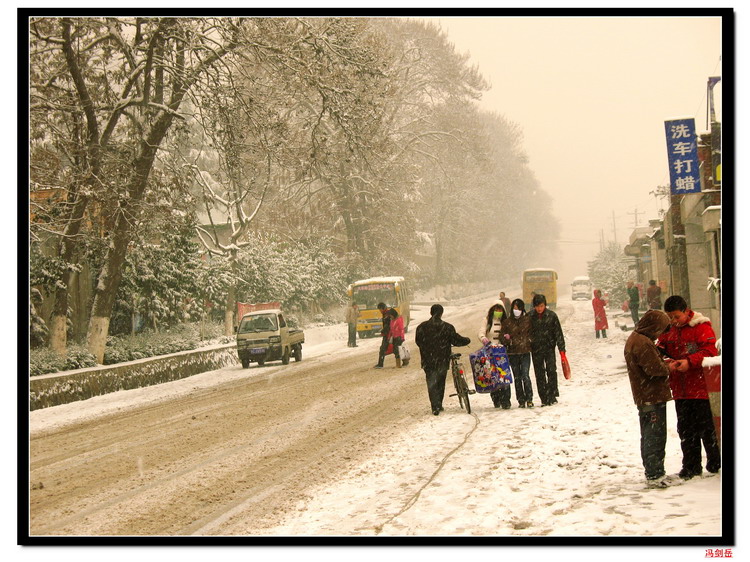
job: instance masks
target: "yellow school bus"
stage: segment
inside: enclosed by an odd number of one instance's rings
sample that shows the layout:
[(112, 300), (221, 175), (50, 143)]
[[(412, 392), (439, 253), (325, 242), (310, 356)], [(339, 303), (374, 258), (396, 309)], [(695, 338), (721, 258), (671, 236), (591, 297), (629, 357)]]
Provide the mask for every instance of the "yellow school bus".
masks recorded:
[(403, 318), (405, 331), (407, 329), (410, 319), (410, 293), (406, 282), (403, 277), (397, 276), (393, 277), (375, 277), (357, 281), (348, 286), (347, 292), (350, 299), (358, 305), (357, 332), (361, 338), (370, 337), (379, 335), (382, 329), (382, 319), (381, 314), (377, 307), (378, 303), (383, 302), (390, 308), (395, 308)]
[(542, 268), (526, 269), (522, 276), (523, 299), (526, 305), (527, 310), (533, 307), (532, 300), (534, 294), (542, 294), (546, 297), (547, 306), (552, 309), (556, 308), (557, 298), (557, 285), (558, 275), (556, 271), (552, 269)]

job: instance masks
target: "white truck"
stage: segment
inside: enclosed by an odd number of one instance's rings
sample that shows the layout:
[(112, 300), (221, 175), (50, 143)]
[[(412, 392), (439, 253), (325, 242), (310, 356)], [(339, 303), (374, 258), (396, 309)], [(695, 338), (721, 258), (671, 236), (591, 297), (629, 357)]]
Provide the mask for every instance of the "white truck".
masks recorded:
[(244, 314), (239, 323), (237, 333), (237, 352), (243, 368), (248, 368), (251, 362), (257, 362), (259, 366), (263, 366), (266, 361), (281, 360), (284, 365), (288, 364), (292, 355), (296, 361), (302, 361), (302, 345), (305, 341), (303, 330), (289, 326), (279, 308), (258, 310)]
[(576, 300), (579, 298), (586, 300), (593, 298), (593, 286), (588, 276), (578, 276), (573, 279), (571, 286), (571, 294), (572, 300)]

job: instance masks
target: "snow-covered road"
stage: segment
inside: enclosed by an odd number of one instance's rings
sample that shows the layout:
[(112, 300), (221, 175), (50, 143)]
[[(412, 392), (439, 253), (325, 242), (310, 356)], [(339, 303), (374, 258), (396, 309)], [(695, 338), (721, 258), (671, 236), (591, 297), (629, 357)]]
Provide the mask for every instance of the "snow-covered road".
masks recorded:
[[(312, 491), (313, 500), (299, 504), (299, 511), (273, 531), (282, 534), (386, 535), (613, 536), (708, 536), (721, 534), (721, 476), (700, 478), (666, 490), (645, 490), (639, 450), (639, 430), (622, 351), (628, 333), (616, 328), (611, 317), (607, 340), (595, 340), (590, 302), (565, 300), (559, 306), (573, 373), (569, 382), (560, 377), (560, 402), (552, 407), (527, 409), (495, 410), (488, 395), (472, 395), (472, 416), (461, 411), (455, 398), (446, 399), (446, 413), (437, 417), (426, 415), (414, 421), (402, 434), (373, 453), (371, 459), (339, 482)], [(670, 405), (666, 468), (669, 474), (679, 471), (681, 455), (673, 409)], [(466, 315), (447, 307), (444, 317), (449, 322)], [(468, 327), (479, 324), (475, 315)], [(474, 338), (474, 332), (461, 332)]]
[[(231, 495), (251, 494), (240, 483), (223, 498), (215, 487), (211, 491), (212, 514), (181, 528), (181, 533), (238, 535), (351, 536), (573, 536), (577, 537), (714, 536), (722, 534), (721, 476), (700, 478), (666, 490), (645, 490), (639, 452), (639, 430), (622, 354), (627, 333), (617, 329), (611, 318), (608, 340), (595, 340), (590, 302), (562, 299), (558, 311), (563, 324), (573, 375), (569, 382), (561, 378), (559, 404), (545, 408), (520, 409), (496, 410), (488, 395), (472, 395), (472, 416), (461, 411), (455, 398), (446, 397), (444, 414), (431, 416), (418, 357), (385, 387), (371, 387), (377, 395), (370, 418), (389, 424), (387, 431), (372, 427), (377, 437), (366, 443), (352, 443), (352, 455), (339, 456), (339, 464), (318, 467), (294, 504), (263, 520), (243, 516), (245, 504)], [(284, 368), (272, 365), (261, 369), (228, 368), (149, 388), (122, 392), (30, 413), (31, 441), (84, 425), (94, 427), (109, 416), (150, 408), (185, 408), (184, 397), (196, 396), (209, 405), (211, 391), (229, 401), (234, 383), (244, 393), (255, 378), (265, 377), (264, 390)], [(342, 386), (352, 384), (355, 374), (346, 372), (346, 365), (355, 365), (367, 375), (377, 353), (377, 340), (363, 340), (357, 349), (346, 348), (345, 325), (306, 329), (305, 365), (337, 373)], [(317, 403), (312, 396), (301, 411), (299, 424), (317, 425), (316, 413), (333, 418), (353, 439), (366, 434), (367, 410), (334, 394)], [(476, 327), (493, 298), (485, 298), (446, 307), (444, 318), (476, 342)], [(209, 448), (193, 466), (210, 466), (213, 474), (249, 462), (253, 446), (231, 442), (233, 459), (225, 451), (212, 462)], [(186, 437), (184, 432), (201, 430), (192, 411), (174, 411), (166, 420), (175, 437), (200, 446), (199, 433)], [(179, 488), (184, 472), (177, 452), (164, 465), (158, 485)], [(678, 472), (680, 453), (673, 409), (670, 405), (667, 471)], [(142, 486), (149, 473), (148, 457), (141, 456), (130, 472), (140, 472), (120, 487)], [(95, 519), (78, 528), (106, 535), (109, 523)], [(426, 318), (426, 306), (416, 307), (407, 340), (412, 343), (415, 324)], [(110, 443), (84, 455), (115, 455), (120, 445)], [(39, 528), (65, 534), (67, 528), (49, 520)], [(225, 437), (216, 433), (226, 424), (205, 429), (217, 441)], [(95, 498), (85, 500), (92, 514), (98, 514)], [(171, 490), (164, 497), (175, 503), (179, 490)], [(53, 485), (34, 493), (55, 494)], [(32, 483), (47, 468), (32, 472)], [(330, 380), (318, 388), (331, 391)], [(273, 431), (289, 440), (283, 428)], [(391, 403), (394, 415), (383, 415)], [(335, 447), (348, 438), (344, 432)], [(211, 420), (222, 414), (210, 411)], [(240, 427), (236, 417), (228, 422)]]

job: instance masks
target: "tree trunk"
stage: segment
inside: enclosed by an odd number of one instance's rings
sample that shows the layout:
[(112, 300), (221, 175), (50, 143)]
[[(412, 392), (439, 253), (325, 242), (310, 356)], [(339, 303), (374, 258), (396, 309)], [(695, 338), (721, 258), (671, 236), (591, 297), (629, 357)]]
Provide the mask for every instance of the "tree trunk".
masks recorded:
[(108, 328), (110, 321), (110, 316), (105, 317), (92, 315), (89, 324), (87, 335), (87, 348), (94, 356), (98, 364), (103, 364), (103, 358), (105, 350), (108, 333)]
[(67, 341), (66, 337), (67, 329), (66, 321), (67, 319), (65, 315), (61, 316), (53, 313), (50, 324), (49, 341), (50, 348), (60, 357), (65, 358), (66, 356), (66, 347)]
[[(67, 337), (67, 314), (69, 295), (69, 289), (73, 275), (66, 265), (65, 269), (62, 274), (61, 283), (56, 289), (52, 315), (49, 345), (52, 350), (62, 357), (66, 357)], [(74, 241), (81, 229), (82, 219), (89, 200), (86, 196), (78, 195), (64, 232), (58, 252), (59, 256), (65, 264), (72, 263), (77, 245)]]
[(96, 359), (98, 364), (102, 364), (109, 324), (116, 293), (122, 277), (122, 267), (125, 261), (127, 247), (131, 237), (128, 220), (124, 217), (124, 212), (121, 208), (114, 223), (112, 239), (105, 256), (104, 264), (96, 284), (91, 316), (87, 333), (87, 348)]
[[(128, 215), (136, 206), (127, 202), (140, 202), (143, 198), (158, 149), (172, 121), (172, 116), (164, 115), (157, 120), (141, 143), (139, 155), (134, 159), (133, 174), (126, 191), (130, 197), (118, 208), (112, 231), (111, 238), (94, 293), (91, 318), (87, 335), (87, 348), (101, 365), (103, 358), (109, 322), (116, 295), (122, 276), (122, 267), (125, 261), (128, 246), (132, 239), (131, 224), (136, 217)], [(100, 333), (103, 328), (104, 334)]]
[(231, 337), (234, 333), (234, 313), (236, 306), (236, 289), (233, 285), (229, 287), (227, 296), (225, 312), (224, 329), (225, 336)]

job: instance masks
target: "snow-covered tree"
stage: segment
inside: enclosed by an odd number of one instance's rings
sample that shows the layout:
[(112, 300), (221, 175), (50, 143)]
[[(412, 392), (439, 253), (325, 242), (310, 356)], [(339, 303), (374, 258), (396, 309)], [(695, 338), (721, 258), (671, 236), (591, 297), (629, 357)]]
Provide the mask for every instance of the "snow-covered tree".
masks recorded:
[(135, 246), (128, 254), (111, 321), (111, 334), (135, 332), (135, 317), (141, 317), (144, 326), (155, 330), (183, 322), (200, 320), (202, 313), (202, 305), (196, 283), (198, 270), (201, 263), (198, 244), (192, 241), (192, 228), (184, 228), (177, 231), (163, 233), (158, 244), (146, 243)]
[(604, 293), (608, 293), (610, 302), (614, 304), (623, 302), (627, 299), (626, 287), (629, 277), (628, 266), (622, 249), (616, 242), (610, 241), (596, 256), (593, 261), (589, 262), (588, 273), (595, 289), (600, 289)]

